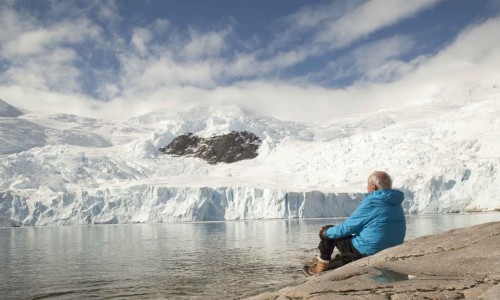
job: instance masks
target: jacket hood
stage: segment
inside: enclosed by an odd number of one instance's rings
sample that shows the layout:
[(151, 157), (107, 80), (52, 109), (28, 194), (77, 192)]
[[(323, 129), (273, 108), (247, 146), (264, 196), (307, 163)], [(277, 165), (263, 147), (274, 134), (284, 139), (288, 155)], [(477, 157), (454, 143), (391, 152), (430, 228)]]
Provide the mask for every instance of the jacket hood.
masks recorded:
[(404, 197), (404, 193), (398, 190), (390, 189), (385, 189), (381, 190), (377, 190), (371, 193), (371, 196), (374, 198), (379, 199), (389, 204), (394, 205), (401, 205), (403, 201)]

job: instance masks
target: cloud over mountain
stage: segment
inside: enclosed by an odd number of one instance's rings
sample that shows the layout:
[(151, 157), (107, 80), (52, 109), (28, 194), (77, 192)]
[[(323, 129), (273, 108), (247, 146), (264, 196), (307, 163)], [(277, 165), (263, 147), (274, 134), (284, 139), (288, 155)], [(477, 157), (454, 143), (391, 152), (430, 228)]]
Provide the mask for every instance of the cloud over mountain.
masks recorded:
[[(217, 13), (217, 1), (212, 6), (196, 1), (192, 3), (206, 11), (197, 18), (185, 18), (186, 7), (162, 3), (147, 3), (135, 7), (132, 3), (91, 1), (83, 3), (44, 1), (35, 3), (7, 1), (0, 4), (0, 91), (1, 96), (21, 108), (111, 118), (126, 118), (160, 109), (178, 110), (182, 107), (236, 105), (255, 114), (297, 121), (315, 121), (384, 108), (453, 89), (465, 82), (472, 85), (488, 85), (498, 79), (498, 72), (490, 66), (498, 62), (500, 42), (494, 29), (499, 24), (498, 7), (478, 2), (458, 5), (451, 11), (446, 1), (429, 0), (412, 3), (405, 1), (316, 1), (304, 6), (286, 5), (286, 11), (279, 0), (267, 12), (254, 10), (250, 4), (245, 12), (253, 17), (261, 15), (261, 23), (245, 22), (245, 15), (233, 7), (227, 7), (227, 17), (208, 18)], [(426, 22), (428, 17), (437, 22)]]

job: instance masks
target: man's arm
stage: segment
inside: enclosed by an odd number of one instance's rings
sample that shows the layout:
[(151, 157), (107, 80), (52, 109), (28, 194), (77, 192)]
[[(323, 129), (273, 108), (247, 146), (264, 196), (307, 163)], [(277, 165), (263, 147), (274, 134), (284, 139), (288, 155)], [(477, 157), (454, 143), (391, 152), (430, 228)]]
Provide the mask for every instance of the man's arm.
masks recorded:
[(372, 210), (369, 206), (368, 202), (365, 198), (351, 216), (343, 222), (335, 227), (331, 227), (326, 230), (326, 235), (329, 239), (333, 239), (340, 238), (354, 234), (359, 232), (370, 220), (373, 216), (372, 214)]

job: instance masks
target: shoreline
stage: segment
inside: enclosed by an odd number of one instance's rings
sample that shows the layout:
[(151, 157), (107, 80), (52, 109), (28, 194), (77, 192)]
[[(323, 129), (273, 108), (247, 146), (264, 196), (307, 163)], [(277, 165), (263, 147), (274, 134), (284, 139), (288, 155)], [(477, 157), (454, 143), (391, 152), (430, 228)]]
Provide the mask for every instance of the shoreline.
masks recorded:
[(254, 300), (307, 299), (410, 299), (497, 299), (500, 292), (500, 222), (490, 222), (469, 227), (454, 229), (435, 235), (429, 235), (406, 241), (401, 245), (390, 248), (337, 269), (325, 272), (320, 275), (299, 280), (277, 291), (263, 293), (249, 298)]

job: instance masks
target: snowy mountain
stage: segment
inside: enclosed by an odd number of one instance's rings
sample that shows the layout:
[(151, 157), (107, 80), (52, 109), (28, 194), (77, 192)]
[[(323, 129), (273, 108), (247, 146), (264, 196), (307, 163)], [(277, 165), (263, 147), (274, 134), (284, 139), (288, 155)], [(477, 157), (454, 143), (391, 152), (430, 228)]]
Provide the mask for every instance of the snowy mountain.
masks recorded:
[[(393, 176), (395, 188), (401, 189), (406, 195), (405, 208), (408, 213), (437, 213), (500, 210), (500, 90), (495, 86), (483, 86), (456, 91), (450, 96), (439, 92), (430, 98), (367, 114), (348, 116), (325, 123), (297, 123), (246, 114), (236, 107), (199, 108), (181, 112), (156, 112), (124, 121), (94, 119), (62, 114), (46, 115), (20, 110), (0, 100), (0, 216), (2, 224), (20, 222), (25, 225), (157, 222), (348, 216), (364, 196), (367, 176), (374, 170), (385, 170)], [(259, 137), (262, 142), (256, 158), (232, 163), (209, 164), (199, 158), (170, 156), (158, 151), (180, 135), (190, 133), (206, 138), (228, 133), (232, 131), (248, 131)]]
[(11, 105), (10, 105), (1, 99), (0, 100), (0, 117), (17, 117), (23, 115), (23, 111)]

